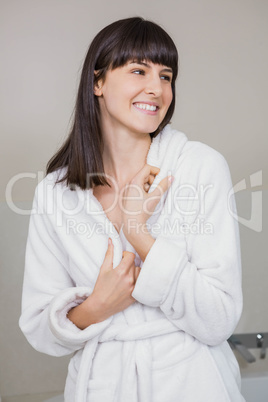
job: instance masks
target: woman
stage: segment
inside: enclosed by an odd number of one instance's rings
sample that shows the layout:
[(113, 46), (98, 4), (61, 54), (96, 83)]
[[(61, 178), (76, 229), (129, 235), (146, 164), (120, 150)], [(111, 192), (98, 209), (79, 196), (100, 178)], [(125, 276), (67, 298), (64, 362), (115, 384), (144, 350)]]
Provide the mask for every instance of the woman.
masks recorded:
[(175, 106), (175, 82), (177, 74), (178, 57), (175, 45), (166, 32), (156, 24), (137, 17), (117, 21), (103, 29), (94, 39), (88, 51), (83, 68), (78, 94), (73, 128), (66, 142), (49, 163), (45, 179), (37, 186), (29, 229), (20, 327), (33, 347), (42, 352), (56, 356), (74, 353), (70, 361), (65, 389), (65, 402), (123, 402), (127, 401), (154, 402), (211, 402), (244, 401), (239, 389), (239, 368), (226, 340), (236, 327), (242, 309), (239, 237), (238, 228), (228, 208), (235, 210), (231, 179), (226, 161), (218, 152), (199, 142), (188, 141), (184, 134), (171, 128), (170, 122)]

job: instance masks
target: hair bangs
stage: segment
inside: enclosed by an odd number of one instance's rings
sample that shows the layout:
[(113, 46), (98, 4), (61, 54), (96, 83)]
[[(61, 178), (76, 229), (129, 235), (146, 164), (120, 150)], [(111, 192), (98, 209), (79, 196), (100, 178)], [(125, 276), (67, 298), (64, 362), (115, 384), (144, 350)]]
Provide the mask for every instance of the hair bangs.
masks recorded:
[(111, 63), (110, 65), (112, 69), (125, 65), (128, 61), (133, 60), (138, 62), (147, 61), (157, 64), (161, 64), (171, 68), (173, 72), (173, 82), (176, 79), (178, 71), (178, 55), (176, 47), (169, 35), (159, 26), (149, 21), (137, 19), (136, 23), (131, 26), (127, 26), (122, 35), (121, 39), (113, 49), (111, 57)]

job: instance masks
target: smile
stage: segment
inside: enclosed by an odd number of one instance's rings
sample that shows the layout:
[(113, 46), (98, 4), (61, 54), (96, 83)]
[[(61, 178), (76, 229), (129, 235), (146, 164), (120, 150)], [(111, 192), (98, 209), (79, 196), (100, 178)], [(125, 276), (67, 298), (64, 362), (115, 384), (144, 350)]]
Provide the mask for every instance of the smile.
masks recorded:
[(143, 103), (135, 103), (134, 106), (142, 110), (152, 111), (156, 111), (158, 108), (157, 106), (153, 105), (151, 105)]

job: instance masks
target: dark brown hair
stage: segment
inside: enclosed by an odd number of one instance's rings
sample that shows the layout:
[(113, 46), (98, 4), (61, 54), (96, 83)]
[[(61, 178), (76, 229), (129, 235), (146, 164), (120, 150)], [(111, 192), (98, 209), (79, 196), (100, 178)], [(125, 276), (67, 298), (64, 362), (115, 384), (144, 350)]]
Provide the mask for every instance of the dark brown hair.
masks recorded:
[[(173, 77), (171, 82), (173, 97), (171, 104), (163, 120), (157, 130), (149, 135), (153, 138), (169, 123), (175, 108), (175, 82), (178, 72), (178, 55), (176, 47), (169, 35), (158, 25), (139, 17), (134, 17), (117, 21), (107, 26), (99, 32), (93, 40), (89, 48), (83, 65), (76, 103), (72, 128), (67, 140), (47, 164), (47, 174), (66, 167), (66, 172), (57, 182), (64, 182), (72, 188), (76, 184), (83, 190), (91, 188), (95, 185), (101, 185), (108, 184), (105, 178), (102, 157), (103, 141), (100, 126), (100, 113), (98, 99), (94, 94), (94, 86), (99, 79), (104, 79), (107, 71), (124, 65), (132, 59), (139, 62), (144, 61), (149, 61), (171, 67), (173, 71)], [(95, 70), (99, 71), (97, 75), (93, 75)]]

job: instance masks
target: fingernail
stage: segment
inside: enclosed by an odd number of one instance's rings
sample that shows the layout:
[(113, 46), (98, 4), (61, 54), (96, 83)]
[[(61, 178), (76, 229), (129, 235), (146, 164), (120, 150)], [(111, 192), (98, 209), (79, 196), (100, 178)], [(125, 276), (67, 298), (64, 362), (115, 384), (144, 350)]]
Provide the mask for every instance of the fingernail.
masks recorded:
[(174, 176), (169, 176), (168, 178), (168, 182), (171, 183), (174, 181)]
[(110, 237), (109, 236), (108, 243), (110, 245), (112, 245), (112, 241)]

